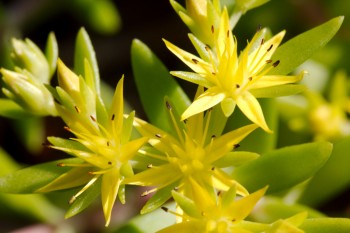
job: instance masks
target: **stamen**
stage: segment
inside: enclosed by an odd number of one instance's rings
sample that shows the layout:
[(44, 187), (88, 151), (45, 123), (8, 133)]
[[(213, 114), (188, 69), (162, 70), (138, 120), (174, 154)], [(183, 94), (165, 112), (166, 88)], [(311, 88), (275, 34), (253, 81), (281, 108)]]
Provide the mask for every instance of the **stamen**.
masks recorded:
[(108, 140), (107, 143), (106, 143), (108, 147), (110, 146), (110, 142)]
[(115, 118), (115, 114), (114, 113), (111, 117), (112, 122)]
[(254, 78), (250, 77), (248, 79), (249, 81), (253, 81), (251, 80)]
[(96, 118), (94, 116), (90, 115), (90, 117), (92, 121), (96, 122)]
[(211, 29), (211, 31), (214, 35), (214, 26), (212, 24)]
[(240, 147), (240, 144), (234, 144), (233, 149), (236, 149)]
[(99, 175), (98, 175), (94, 177), (80, 190), (80, 191), (73, 196), (72, 197), (69, 201), (69, 204), (72, 204), (76, 199), (79, 195), (80, 195), (94, 183), (99, 177)]
[(77, 164), (62, 163), (58, 163), (57, 166), (60, 167), (92, 167), (92, 165), (87, 163)]
[(213, 167), (212, 166), (211, 171), (214, 171), (215, 169), (215, 167)]
[(212, 75), (216, 75), (216, 73), (214, 72), (212, 72)]
[(159, 134), (156, 134), (154, 135), (158, 138), (159, 138), (163, 137)]
[(148, 152), (144, 150), (139, 150), (138, 152), (141, 154), (148, 156), (152, 158), (159, 159), (159, 160), (168, 161), (167, 158), (166, 158), (163, 156), (156, 154)]
[(240, 85), (238, 84), (234, 85), (237, 87), (235, 88), (240, 88)]
[(216, 138), (216, 135), (212, 135), (211, 137), (212, 139)]
[(172, 109), (172, 107), (168, 101), (166, 101), (166, 105), (167, 109), (171, 111)]
[(273, 44), (271, 44), (269, 48), (267, 50), (268, 53), (273, 47)]
[(280, 60), (278, 60), (272, 64), (273, 67), (277, 67), (280, 63)]
[(76, 106), (74, 106), (75, 109), (78, 114), (82, 111)]
[(193, 58), (192, 61), (196, 64), (200, 63), (199, 62), (198, 60)]
[(210, 50), (210, 46), (209, 45), (205, 45), (205, 49), (208, 53)]
[(227, 38), (229, 38), (230, 32), (228, 29), (226, 34)]
[(169, 213), (170, 213), (178, 217), (180, 217), (186, 220), (188, 220), (188, 217), (184, 217), (184, 216), (174, 211), (169, 210), (167, 207), (162, 206), (161, 209), (166, 212)]
[(108, 165), (112, 165), (112, 162), (110, 161), (108, 161)]
[(262, 38), (261, 41), (260, 45), (263, 45), (265, 42), (264, 38)]
[(264, 61), (268, 64), (272, 62), (272, 60), (270, 59), (268, 60)]
[(62, 127), (65, 128), (63, 129), (69, 132), (71, 132), (71, 129), (67, 126)]

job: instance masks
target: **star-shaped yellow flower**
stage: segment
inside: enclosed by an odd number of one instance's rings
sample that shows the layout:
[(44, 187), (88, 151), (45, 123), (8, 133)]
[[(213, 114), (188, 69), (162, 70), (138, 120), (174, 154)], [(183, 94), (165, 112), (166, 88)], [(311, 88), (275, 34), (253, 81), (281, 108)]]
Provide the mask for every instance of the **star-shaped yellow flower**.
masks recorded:
[(227, 174), (222, 168), (230, 166), (230, 164), (216, 163), (225, 156), (236, 156), (229, 153), (237, 147), (239, 142), (243, 139), (250, 133), (258, 127), (254, 124), (248, 125), (222, 135), (209, 135), (208, 130), (211, 121), (216, 119), (211, 119), (211, 110), (207, 114), (201, 113), (191, 117), (184, 123), (180, 121), (180, 119), (172, 105), (166, 101), (166, 105), (174, 130), (173, 134), (164, 131), (138, 118), (135, 119), (135, 128), (144, 136), (150, 138), (149, 143), (152, 147), (145, 147), (139, 152), (146, 162), (143, 166), (149, 168), (129, 178), (125, 178), (125, 182), (129, 184), (145, 186), (156, 186), (143, 194), (146, 195), (152, 192), (170, 189), (166, 195), (165, 201), (170, 198), (170, 193), (171, 187), (191, 196), (191, 184), (190, 179), (204, 187), (213, 187), (219, 190), (227, 190), (233, 185), (237, 186), (238, 193), (243, 196), (248, 194), (245, 188)]
[[(130, 161), (139, 149), (148, 139), (144, 137), (129, 142), (133, 125), (134, 112), (124, 118), (123, 109), (123, 78), (118, 82), (111, 107), (107, 112), (103, 102), (93, 89), (87, 84), (83, 78), (79, 78), (60, 61), (58, 62), (58, 72), (61, 86), (57, 88), (58, 100), (57, 109), (60, 115), (68, 126), (65, 128), (77, 137), (67, 140), (52, 137), (48, 139), (52, 144), (51, 148), (58, 149), (81, 159), (84, 163), (76, 164), (59, 164), (59, 166), (69, 166), (73, 167), (69, 172), (65, 173), (52, 182), (38, 190), (40, 192), (45, 192), (85, 185), (82, 189), (71, 198), (70, 204), (100, 178), (101, 180), (101, 196), (103, 208), (107, 226), (110, 222), (111, 214), (118, 192), (124, 188), (121, 183), (125, 177), (132, 176), (133, 172)], [(122, 194), (120, 197), (121, 202), (125, 201)]]
[[(263, 38), (265, 31), (261, 29), (238, 57), (237, 42), (230, 31), (229, 18), (226, 8), (222, 13), (219, 28), (212, 26), (211, 30), (216, 45), (212, 48), (202, 43), (192, 35), (190, 35), (191, 40), (196, 42), (196, 49), (200, 52), (200, 57), (194, 55), (179, 48), (165, 40), (166, 47), (172, 52), (195, 72), (172, 71), (172, 75), (205, 87), (208, 89), (194, 101), (182, 115), (182, 119), (186, 119), (196, 114), (211, 108), (220, 103), (224, 114), (230, 116), (237, 105), (244, 114), (252, 121), (268, 132), (270, 131), (267, 125), (260, 105), (255, 95), (260, 96), (256, 92), (266, 88), (288, 84), (297, 82), (302, 79), (304, 72), (297, 76), (273, 75), (268, 75), (269, 71), (279, 64), (279, 60), (273, 61), (270, 59), (282, 40), (285, 33), (284, 30), (265, 42)], [(272, 96), (262, 96), (265, 97), (274, 97), (277, 95), (269, 93)]]

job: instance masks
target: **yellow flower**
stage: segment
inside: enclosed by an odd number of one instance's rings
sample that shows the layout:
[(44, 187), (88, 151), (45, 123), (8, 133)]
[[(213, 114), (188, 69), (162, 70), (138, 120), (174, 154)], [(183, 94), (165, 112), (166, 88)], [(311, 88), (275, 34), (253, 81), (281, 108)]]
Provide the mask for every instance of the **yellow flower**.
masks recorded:
[(72, 72), (60, 61), (58, 65), (59, 78), (61, 83), (66, 82), (71, 79), (72, 86), (63, 86), (67, 90), (57, 87), (58, 100), (57, 109), (60, 115), (67, 125), (66, 129), (77, 137), (66, 140), (52, 137), (48, 139), (52, 144), (51, 148), (63, 151), (76, 157), (81, 159), (84, 163), (74, 164), (60, 164), (60, 166), (69, 166), (73, 167), (69, 172), (65, 173), (52, 182), (38, 190), (40, 192), (45, 192), (85, 185), (78, 193), (74, 195), (70, 201), (71, 203), (99, 179), (101, 179), (101, 196), (104, 214), (106, 221), (106, 226), (109, 224), (112, 210), (118, 191), (120, 200), (123, 204), (125, 201), (125, 197), (123, 197), (124, 187), (121, 183), (125, 177), (132, 176), (133, 172), (130, 161), (139, 149), (148, 139), (144, 137), (135, 140), (129, 141), (131, 135), (133, 120), (135, 114), (133, 111), (129, 116), (124, 116), (123, 109), (123, 78), (118, 82), (110, 109), (107, 111), (100, 97), (87, 85), (82, 77), (79, 78)]
[(237, 105), (244, 114), (252, 121), (268, 132), (270, 131), (267, 125), (260, 105), (256, 97), (274, 97), (279, 95), (277, 93), (261, 94), (263, 89), (297, 82), (302, 79), (304, 72), (296, 76), (274, 75), (268, 75), (269, 71), (278, 65), (280, 61), (272, 61), (271, 57), (281, 42), (285, 33), (284, 30), (267, 41), (262, 38), (267, 30), (260, 30), (238, 57), (237, 42), (230, 31), (229, 19), (226, 8), (224, 9), (221, 16), (220, 24), (217, 28), (213, 25), (210, 29), (214, 37), (215, 45), (212, 49), (200, 41), (191, 34), (190, 37), (200, 54), (200, 58), (179, 48), (165, 40), (166, 47), (172, 52), (195, 72), (172, 71), (172, 75), (205, 87), (208, 89), (194, 101), (182, 115), (182, 119), (186, 119), (200, 112), (207, 110), (220, 103), (224, 114), (230, 116)]
[(264, 194), (267, 188), (267, 187), (261, 189), (256, 192), (239, 199), (236, 199), (236, 192), (235, 187), (230, 188), (227, 192), (219, 192), (217, 197), (214, 198), (210, 195), (200, 186), (195, 183), (194, 182), (192, 187), (198, 195), (193, 198), (189, 198), (175, 191), (172, 192), (174, 199), (181, 209), (183, 213), (173, 212), (164, 207), (163, 210), (173, 213), (181, 218), (181, 222), (163, 229), (158, 232), (161, 233), (166, 233), (177, 232), (188, 233), (192, 232), (211, 233), (250, 233), (255, 231), (250, 231), (248, 227), (244, 224), (244, 220), (249, 214), (259, 200)]
[[(211, 119), (211, 110), (207, 114), (201, 113), (189, 118), (185, 123), (181, 122), (172, 105), (167, 100), (166, 105), (174, 130), (174, 135), (166, 132), (138, 118), (135, 119), (135, 128), (144, 136), (150, 138), (149, 143), (153, 147), (143, 147), (139, 152), (143, 158), (139, 160), (149, 162), (143, 166), (150, 168), (124, 180), (129, 184), (145, 186), (156, 186), (155, 188), (145, 192), (143, 196), (155, 191), (166, 192), (161, 190), (170, 190), (164, 195), (170, 197), (170, 192), (171, 188), (175, 188), (179, 191), (191, 196), (191, 183), (195, 182), (209, 189), (213, 187), (219, 190), (228, 190), (231, 186), (236, 185), (239, 195), (248, 195), (248, 191), (230, 176), (221, 168), (231, 166), (231, 164), (218, 163), (225, 156), (236, 156), (231, 151), (235, 149), (240, 141), (258, 127), (254, 124), (246, 126), (222, 135), (211, 135), (207, 132), (211, 122), (216, 119)], [(164, 202), (168, 199), (164, 197)]]

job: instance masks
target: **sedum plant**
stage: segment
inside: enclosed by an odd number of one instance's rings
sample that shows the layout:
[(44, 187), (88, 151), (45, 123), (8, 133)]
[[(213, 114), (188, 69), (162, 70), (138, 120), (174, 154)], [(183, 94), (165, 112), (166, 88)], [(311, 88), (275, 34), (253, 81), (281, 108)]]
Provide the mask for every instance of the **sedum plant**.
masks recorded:
[[(4, 103), (14, 103), (1, 112), (10, 111), (42, 116), (54, 116), (62, 119), (70, 137), (48, 136), (46, 147), (66, 153), (67, 158), (31, 166), (4, 174), (0, 179), (0, 192), (14, 194), (67, 192), (69, 207), (64, 217), (70, 218), (84, 210), (99, 198), (102, 206), (106, 227), (111, 224), (117, 197), (122, 204), (128, 203), (125, 196), (129, 185), (145, 189), (140, 196), (148, 198), (138, 215), (111, 232), (237, 232), (242, 233), (257, 232), (274, 233), (327, 232), (344, 233), (350, 231), (350, 221), (346, 218), (326, 216), (315, 208), (312, 197), (325, 188), (320, 186), (323, 177), (336, 165), (330, 164), (332, 157), (342, 155), (343, 148), (348, 148), (346, 143), (330, 143), (328, 139), (291, 145), (280, 148), (275, 146), (279, 133), (275, 123), (276, 97), (300, 94), (306, 95), (316, 107), (324, 102), (300, 83), (308, 71), (292, 72), (327, 43), (335, 35), (342, 23), (344, 17), (340, 16), (283, 43), (285, 30), (273, 36), (268, 28), (260, 28), (241, 52), (235, 34), (235, 24), (246, 12), (267, 2), (263, 0), (244, 1), (186, 0), (184, 6), (172, 0), (170, 4), (191, 32), (189, 38), (197, 54), (190, 53), (164, 39), (165, 46), (191, 69), (170, 72), (144, 43), (136, 39), (131, 44), (131, 62), (138, 93), (147, 117), (143, 119), (137, 116), (135, 111), (126, 112), (123, 92), (124, 76), (119, 80), (111, 100), (106, 101), (93, 46), (86, 31), (82, 28), (78, 33), (75, 48), (73, 69), (68, 67), (58, 58), (57, 45), (53, 33), (49, 36), (46, 55), (30, 40), (13, 39), (13, 70), (1, 68)], [(174, 77), (189, 81), (197, 90), (192, 102)], [(346, 95), (333, 93), (331, 99), (347, 108)], [(324, 127), (311, 113), (312, 127), (316, 129)], [(50, 78), (57, 72), (57, 86), (50, 84)], [(343, 180), (341, 187), (333, 186), (335, 191), (345, 187), (347, 179)], [(333, 190), (328, 189), (329, 195), (334, 195)]]

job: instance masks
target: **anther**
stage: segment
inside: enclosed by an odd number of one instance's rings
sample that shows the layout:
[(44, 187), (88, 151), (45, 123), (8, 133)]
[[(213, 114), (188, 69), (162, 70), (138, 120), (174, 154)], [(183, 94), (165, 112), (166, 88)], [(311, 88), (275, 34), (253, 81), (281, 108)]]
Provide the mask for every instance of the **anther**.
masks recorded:
[(115, 115), (114, 113), (111, 117), (112, 122), (113, 121), (115, 117)]
[(166, 106), (168, 110), (172, 110), (172, 107), (168, 101), (166, 101)]
[(96, 122), (96, 118), (94, 116), (90, 115), (90, 117), (92, 121)]
[(63, 163), (58, 163), (57, 166), (60, 167), (64, 167), (66, 165)]
[(257, 31), (257, 32), (261, 30), (262, 29), (262, 25), (260, 24), (258, 24)]
[(215, 169), (215, 167), (213, 167), (212, 166), (211, 171), (214, 171)]
[(156, 134), (154, 135), (158, 138), (161, 138), (161, 135), (160, 134)]
[(268, 53), (273, 47), (273, 44), (271, 44), (269, 48), (267, 50)]
[(261, 44), (262, 46), (265, 42), (264, 38), (262, 38), (261, 40)]
[(249, 81), (253, 81), (251, 80), (254, 78), (250, 77), (248, 79)]
[(240, 147), (240, 144), (234, 144), (233, 148), (236, 149)]
[(76, 197), (74, 196), (72, 196), (68, 203), (71, 204), (76, 200)]
[(108, 165), (112, 165), (112, 162), (110, 161), (108, 161)]
[(233, 220), (232, 218), (232, 222), (235, 222), (236, 221), (235, 217)]
[(216, 135), (212, 135), (211, 138), (216, 138)]
[(71, 132), (71, 129), (67, 126), (62, 127), (65, 128), (63, 129), (69, 132)]
[(214, 35), (214, 26), (212, 24), (211, 29), (211, 31)]
[(230, 31), (228, 29), (226, 34), (227, 38), (229, 38)]
[(147, 167), (148, 168), (152, 168), (154, 166), (152, 164), (148, 164)]
[(216, 73), (214, 72), (212, 72), (212, 75), (216, 75)]
[(220, 196), (222, 192), (221, 191), (220, 189), (217, 193), (217, 196)]
[(272, 64), (273, 67), (277, 67), (280, 63), (280, 60), (278, 60)]
[(272, 62), (272, 60), (270, 59), (268, 60), (264, 61), (268, 64)]
[(179, 187), (173, 187), (175, 188), (172, 190), (177, 191), (179, 190)]
[(210, 50), (210, 46), (209, 45), (205, 45), (205, 49), (208, 53)]
[(169, 209), (166, 207), (162, 206), (161, 209), (166, 212), (168, 212)]
[(198, 64), (199, 61), (198, 60), (193, 58), (192, 61), (196, 64)]
[(82, 111), (76, 106), (74, 106), (75, 109), (78, 114)]
[(110, 146), (110, 142), (108, 140), (107, 143), (106, 143), (108, 147)]
[(236, 88), (240, 88), (240, 85), (238, 84), (236, 84)]

